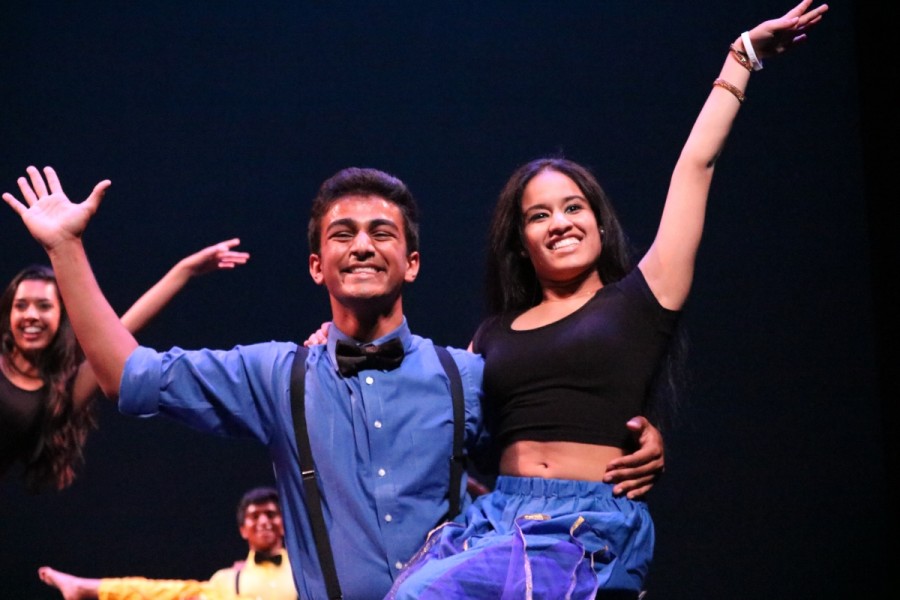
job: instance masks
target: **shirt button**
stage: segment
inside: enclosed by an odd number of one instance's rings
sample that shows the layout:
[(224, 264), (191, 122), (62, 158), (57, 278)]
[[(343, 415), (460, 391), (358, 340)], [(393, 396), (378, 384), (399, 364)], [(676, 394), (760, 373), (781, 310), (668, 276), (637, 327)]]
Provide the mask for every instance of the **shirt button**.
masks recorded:
[(380, 477), (384, 477), (386, 473), (385, 469), (381, 468), (377, 472)]
[(374, 423), (374, 427), (379, 429), (382, 428), (382, 423), (380, 420), (376, 420)]
[(394, 567), (399, 570), (403, 568), (403, 563), (399, 561), (396, 561)]
[(370, 376), (367, 376), (365, 380), (366, 384), (371, 385), (374, 383), (374, 379)]
[(387, 522), (391, 522), (392, 520), (392, 516), (391, 514), (387, 514), (384, 516), (384, 520)]

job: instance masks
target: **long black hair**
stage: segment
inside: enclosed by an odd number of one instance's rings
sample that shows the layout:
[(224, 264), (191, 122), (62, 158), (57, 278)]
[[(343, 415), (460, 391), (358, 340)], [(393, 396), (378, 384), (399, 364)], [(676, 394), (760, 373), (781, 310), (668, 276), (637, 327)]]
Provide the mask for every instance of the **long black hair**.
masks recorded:
[[(575, 182), (588, 202), (602, 231), (602, 250), (596, 261), (596, 267), (601, 281), (606, 285), (620, 280), (635, 267), (635, 251), (623, 228), (608, 196), (589, 169), (564, 157), (543, 157), (528, 162), (515, 170), (500, 192), (489, 227), (485, 288), (486, 311), (490, 315), (521, 311), (539, 304), (542, 298), (542, 291), (530, 258), (524, 251), (524, 224), (521, 203), (526, 186), (539, 173), (550, 170), (564, 174)], [(646, 405), (646, 415), (660, 430), (675, 423), (683, 391), (687, 384), (686, 358), (687, 336), (681, 319), (658, 372)]]
[[(84, 356), (77, 342), (59, 293), (56, 287), (57, 299), (60, 305), (60, 321), (57, 333), (47, 348), (38, 353), (36, 366), (44, 385), (46, 402), (41, 410), (41, 422), (36, 439), (31, 444), (27, 454), (20, 457), (25, 467), (23, 475), (27, 491), (34, 493), (50, 487), (60, 490), (71, 485), (84, 461), (83, 448), (89, 431), (97, 426), (93, 398), (78, 405), (73, 401), (72, 393), (74, 380)], [(12, 279), (0, 298), (0, 351), (9, 363), (15, 347), (10, 320), (13, 302), (19, 286), (23, 281), (33, 280), (49, 282), (56, 286), (55, 274), (48, 266), (33, 265), (25, 268)]]
[(613, 207), (605, 192), (591, 173), (585, 167), (564, 158), (540, 158), (521, 166), (512, 174), (503, 188), (496, 203), (489, 231), (489, 249), (486, 268), (486, 298), (488, 314), (527, 309), (541, 302), (541, 288), (530, 259), (524, 252), (524, 224), (521, 208), (521, 202), (525, 187), (536, 175), (547, 170), (557, 171), (571, 178), (582, 191), (603, 231), (603, 249), (597, 261), (597, 268), (602, 282), (606, 284), (618, 281), (633, 268), (632, 250)]

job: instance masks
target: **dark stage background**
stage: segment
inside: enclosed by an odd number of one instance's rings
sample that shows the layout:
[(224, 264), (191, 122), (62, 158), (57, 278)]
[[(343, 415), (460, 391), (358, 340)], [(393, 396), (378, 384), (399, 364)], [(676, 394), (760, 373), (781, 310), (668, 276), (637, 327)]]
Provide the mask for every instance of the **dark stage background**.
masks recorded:
[[(423, 207), (423, 270), (404, 303), (413, 331), (464, 348), (480, 317), (484, 235), (494, 197), (515, 165), (557, 150), (594, 168), (639, 247), (651, 242), (674, 161), (733, 39), (745, 29), (788, 10), (790, 2), (535, 1), (437, 2), (262, 1), (113, 3), (5, 0), (0, 11), (0, 148), (0, 190), (18, 193), (15, 182), (28, 164), (55, 166), (70, 197), (80, 200), (104, 177), (114, 182), (85, 240), (101, 285), (116, 308), (122, 311), (181, 256), (236, 235), (253, 258), (245, 268), (196, 279), (139, 338), (150, 346), (219, 347), (277, 339), (301, 340), (329, 316), (326, 295), (307, 277), (305, 231), (309, 202), (321, 181), (346, 165), (374, 166), (397, 174), (408, 183)], [(874, 283), (894, 274), (895, 263), (870, 258), (888, 247), (886, 213), (874, 202), (876, 182), (887, 177), (865, 146), (895, 127), (876, 111), (897, 68), (893, 54), (857, 44), (891, 20), (881, 11), (858, 24), (855, 3), (838, 1), (806, 47), (769, 62), (752, 79), (742, 111), (717, 169), (693, 293), (685, 315), (691, 340), (691, 400), (680, 425), (667, 433), (667, 473), (648, 498), (657, 523), (658, 547), (649, 586), (651, 599), (873, 597), (887, 590), (888, 477), (897, 464), (889, 417), (897, 388), (879, 387), (879, 366), (887, 370), (886, 330), (893, 300)], [(69, 491), (28, 497), (16, 479), (0, 483), (0, 598), (59, 598), (35, 576), (41, 564), (88, 576), (139, 575), (201, 579), (245, 554), (232, 512), (244, 489), (273, 481), (266, 453), (252, 441), (214, 438), (161, 419), (142, 421), (121, 416), (104, 400), (99, 429), (88, 441), (86, 471)], [(0, 211), (0, 276), (5, 284), (26, 263), (48, 261), (13, 212)]]

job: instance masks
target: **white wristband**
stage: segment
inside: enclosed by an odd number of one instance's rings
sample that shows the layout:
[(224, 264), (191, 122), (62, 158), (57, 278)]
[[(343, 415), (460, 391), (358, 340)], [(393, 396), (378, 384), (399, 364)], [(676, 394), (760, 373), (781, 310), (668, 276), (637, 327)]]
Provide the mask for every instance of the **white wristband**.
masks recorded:
[(751, 42), (749, 32), (746, 31), (741, 34), (741, 38), (743, 45), (754, 71), (758, 71), (762, 69), (763, 65), (756, 55)]

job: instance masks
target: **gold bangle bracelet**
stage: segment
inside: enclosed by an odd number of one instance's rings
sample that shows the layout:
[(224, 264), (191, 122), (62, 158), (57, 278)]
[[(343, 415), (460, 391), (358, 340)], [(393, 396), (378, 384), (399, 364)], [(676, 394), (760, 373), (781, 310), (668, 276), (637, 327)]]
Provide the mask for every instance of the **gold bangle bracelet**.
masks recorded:
[(744, 67), (749, 71), (753, 70), (751, 61), (746, 53), (738, 50), (732, 43), (729, 48), (732, 56)]
[(741, 90), (731, 83), (721, 78), (714, 79), (713, 86), (722, 87), (731, 93), (741, 103), (743, 103), (745, 99), (745, 95)]

